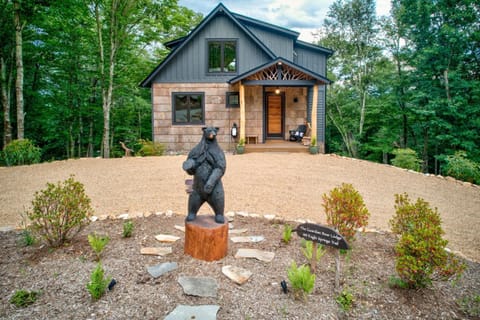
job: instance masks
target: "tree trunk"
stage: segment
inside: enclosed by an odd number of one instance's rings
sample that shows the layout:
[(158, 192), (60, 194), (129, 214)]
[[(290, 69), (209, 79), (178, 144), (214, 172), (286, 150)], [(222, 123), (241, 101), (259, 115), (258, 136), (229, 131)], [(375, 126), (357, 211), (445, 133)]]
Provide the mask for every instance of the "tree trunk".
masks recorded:
[(10, 105), (9, 86), (9, 82), (6, 75), (6, 65), (5, 61), (2, 56), (0, 59), (0, 76), (1, 98), (3, 108), (4, 116), (3, 122), (4, 126), (3, 143), (3, 147), (10, 143), (12, 139), (11, 125), (10, 118)]
[(20, 20), (20, 4), (18, 0), (14, 2), (14, 19), (15, 31), (16, 53), (16, 79), (15, 90), (16, 94), (17, 116), (17, 139), (24, 139), (24, 111), (23, 88), (23, 56), (22, 51), (23, 43), (22, 34), (23, 26)]

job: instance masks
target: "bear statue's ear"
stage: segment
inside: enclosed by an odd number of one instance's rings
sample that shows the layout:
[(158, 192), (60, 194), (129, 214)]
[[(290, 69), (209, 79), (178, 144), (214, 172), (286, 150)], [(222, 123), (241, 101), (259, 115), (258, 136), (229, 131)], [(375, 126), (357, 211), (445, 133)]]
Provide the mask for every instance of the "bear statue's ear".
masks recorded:
[(205, 130), (208, 128), (206, 127), (202, 127), (202, 131), (205, 132)]
[(219, 127), (215, 127), (215, 131), (218, 132), (220, 128)]

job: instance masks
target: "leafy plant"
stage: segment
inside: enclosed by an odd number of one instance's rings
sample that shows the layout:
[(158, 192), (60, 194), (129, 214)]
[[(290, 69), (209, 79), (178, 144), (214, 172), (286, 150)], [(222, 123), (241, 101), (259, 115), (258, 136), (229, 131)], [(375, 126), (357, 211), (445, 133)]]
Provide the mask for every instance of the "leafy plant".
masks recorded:
[(105, 247), (109, 242), (110, 238), (107, 236), (102, 236), (95, 234), (89, 234), (88, 236), (88, 240), (91, 247), (95, 253), (97, 257), (97, 261), (100, 260), (101, 255)]
[(134, 227), (134, 225), (132, 221), (125, 221), (123, 225), (123, 230), (122, 235), (124, 238), (128, 238), (132, 236)]
[(315, 136), (312, 136), (310, 145), (312, 146), (316, 146), (317, 144), (317, 140)]
[(10, 299), (10, 303), (14, 304), (17, 307), (25, 307), (32, 304), (36, 301), (39, 294), (39, 292), (33, 291), (20, 290), (16, 290), (14, 294)]
[(283, 242), (288, 244), (290, 241), (292, 237), (292, 228), (289, 224), (285, 224), (284, 227), (282, 238)]
[(390, 278), (389, 276), (388, 283), (389, 287), (393, 288), (408, 289), (409, 285), (404, 280), (400, 278), (395, 276), (391, 276)]
[(352, 308), (354, 301), (354, 297), (353, 293), (349, 290), (348, 289), (344, 289), (335, 299), (343, 311), (348, 311)]
[(30, 230), (26, 229), (25, 229), (21, 232), (21, 236), (20, 243), (22, 246), (30, 246), (34, 244), (35, 242), (35, 238)]
[(305, 265), (299, 266), (298, 268), (294, 260), (291, 265), (287, 272), (289, 280), (292, 286), (295, 297), (298, 298), (302, 297), (302, 298), (306, 299), (308, 294), (309, 294), (313, 291), (316, 277), (315, 274), (311, 273), (309, 266)]
[(141, 139), (138, 140), (139, 150), (134, 153), (137, 154), (141, 156), (160, 156), (164, 154), (165, 150), (165, 145), (161, 144), (162, 143), (153, 142), (149, 140)]
[(421, 161), (418, 157), (416, 152), (414, 150), (407, 148), (402, 148), (400, 149), (396, 149), (392, 152), (395, 156), (395, 158), (391, 160), (391, 161), (394, 166), (402, 168), (416, 171), (420, 171), (420, 167)]
[(111, 280), (111, 277), (105, 277), (105, 273), (103, 268), (100, 262), (99, 262), (96, 267), (93, 271), (91, 275), (90, 281), (87, 285), (87, 289), (91, 295), (92, 299), (97, 300), (105, 293), (107, 287)]
[(364, 203), (362, 196), (354, 188), (351, 184), (342, 183), (342, 185), (331, 190), (329, 194), (323, 194), (323, 205), (327, 218), (327, 223), (335, 228), (340, 234), (344, 236), (347, 241), (353, 240), (357, 229), (366, 226), (368, 223), (368, 219), (370, 214)]
[(396, 255), (396, 270), (401, 280), (407, 284), (409, 288), (419, 288), (424, 287), (430, 284), (432, 279), (432, 275), (436, 272), (443, 277), (447, 278), (455, 274), (461, 274), (465, 267), (454, 256), (445, 250), (447, 243), (442, 237), (444, 233), (441, 227), (441, 220), (436, 208), (432, 210), (428, 203), (419, 197), (416, 203), (411, 203), (407, 194), (400, 195), (396, 194), (395, 205), (396, 213), (390, 221), (393, 232), (401, 237), (395, 247)]
[(240, 139), (239, 140), (239, 141), (237, 145), (240, 146), (244, 146), (245, 144), (245, 140), (246, 139), (242, 138)]
[(480, 294), (476, 294), (476, 295), (464, 297), (457, 302), (461, 309), (463, 313), (464, 313), (470, 317), (480, 317)]
[[(313, 242), (302, 239), (302, 250), (301, 248), (303, 255), (308, 259), (306, 260), (311, 261), (313, 256)], [(316, 258), (317, 262), (320, 261), (321, 257), (325, 254), (326, 251), (322, 245), (318, 245), (317, 247)]]
[(44, 240), (51, 246), (59, 246), (79, 232), (90, 222), (89, 218), (93, 210), (90, 205), (90, 200), (85, 193), (83, 184), (74, 180), (72, 176), (62, 183), (58, 182), (57, 184), (47, 183), (47, 188), (36, 192), (32, 205), (32, 210), (26, 212), (26, 216), (31, 220), (30, 230)]
[(442, 168), (444, 174), (455, 178), (460, 180), (478, 184), (480, 184), (480, 165), (468, 159), (465, 151), (458, 151), (453, 155), (447, 156), (445, 160), (446, 164)]
[(4, 150), (0, 154), (2, 159), (6, 166), (28, 165), (30, 164), (39, 163), (41, 158), (41, 149), (37, 147), (28, 139), (21, 139), (17, 140), (14, 140), (5, 146)]

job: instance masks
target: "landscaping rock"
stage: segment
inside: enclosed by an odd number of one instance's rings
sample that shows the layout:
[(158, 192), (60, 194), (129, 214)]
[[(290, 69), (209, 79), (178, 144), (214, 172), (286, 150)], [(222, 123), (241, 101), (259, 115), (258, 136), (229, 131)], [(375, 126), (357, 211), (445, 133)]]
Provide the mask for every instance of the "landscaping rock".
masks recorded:
[(246, 236), (242, 237), (231, 237), (231, 241), (235, 243), (254, 243), (263, 241), (266, 239), (262, 236)]
[(177, 236), (162, 234), (160, 234), (155, 236), (155, 239), (161, 242), (171, 243), (176, 241), (180, 239), (181, 238)]
[(185, 294), (190, 295), (202, 297), (216, 297), (217, 295), (218, 284), (214, 278), (206, 277), (180, 277), (178, 280), (179, 284), (181, 285), (183, 289)]
[(168, 272), (175, 270), (178, 268), (178, 264), (175, 262), (165, 262), (167, 263), (163, 263), (156, 265), (148, 267), (147, 268), (148, 273), (152, 276), (152, 277), (157, 278)]
[(164, 256), (173, 252), (171, 247), (143, 247), (145, 248), (141, 248), (141, 252), (139, 252), (143, 255), (151, 255)]
[(250, 249), (242, 248), (244, 249), (239, 249), (235, 255), (235, 258), (254, 258), (264, 262), (271, 262), (273, 259), (275, 255), (273, 252), (264, 251), (256, 249)]
[(221, 306), (215, 305), (204, 305), (194, 306), (178, 305), (173, 311), (164, 318), (164, 320), (183, 320), (187, 319), (208, 320), (216, 320), (216, 315)]
[(252, 274), (250, 271), (239, 267), (229, 265), (227, 266), (222, 267), (222, 273), (226, 276), (231, 280), (240, 285), (241, 285), (248, 281)]

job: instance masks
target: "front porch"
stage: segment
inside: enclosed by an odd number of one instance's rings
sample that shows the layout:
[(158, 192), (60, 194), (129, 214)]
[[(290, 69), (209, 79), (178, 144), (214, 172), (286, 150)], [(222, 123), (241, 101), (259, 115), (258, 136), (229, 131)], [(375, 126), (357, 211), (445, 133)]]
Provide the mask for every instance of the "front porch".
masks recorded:
[(266, 140), (265, 143), (257, 144), (245, 144), (245, 153), (266, 152), (280, 152), (301, 153), (309, 153), (309, 148), (301, 143), (282, 140)]

